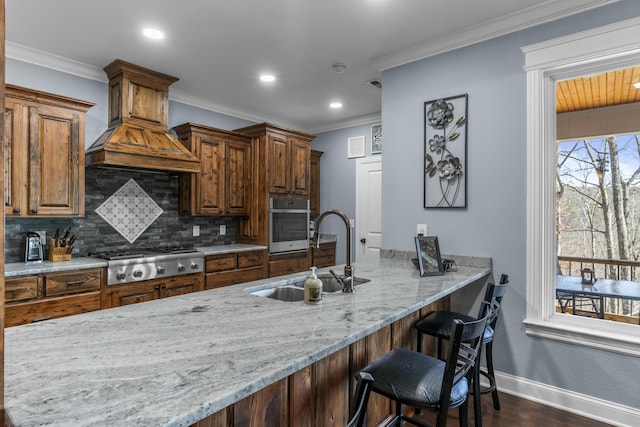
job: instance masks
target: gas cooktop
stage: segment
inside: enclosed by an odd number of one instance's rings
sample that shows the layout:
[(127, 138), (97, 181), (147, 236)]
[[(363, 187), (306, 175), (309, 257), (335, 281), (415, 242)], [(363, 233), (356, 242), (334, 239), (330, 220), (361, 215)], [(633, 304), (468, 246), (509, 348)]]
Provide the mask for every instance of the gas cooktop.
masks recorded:
[(154, 248), (109, 250), (89, 253), (89, 256), (103, 259), (108, 261), (107, 272), (107, 285), (119, 284), (202, 272), (204, 261), (204, 253), (192, 247), (176, 246)]
[(92, 252), (88, 254), (89, 256), (107, 260), (132, 259), (161, 255), (162, 254), (183, 254), (198, 253), (198, 250), (193, 247), (179, 246), (171, 246), (167, 247), (150, 248), (134, 249), (121, 249)]

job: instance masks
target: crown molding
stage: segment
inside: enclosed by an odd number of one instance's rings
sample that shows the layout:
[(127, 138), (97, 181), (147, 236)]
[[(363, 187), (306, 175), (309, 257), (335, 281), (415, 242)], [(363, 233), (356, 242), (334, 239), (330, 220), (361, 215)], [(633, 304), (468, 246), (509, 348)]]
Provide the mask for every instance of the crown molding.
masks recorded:
[(621, 0), (565, 0), (561, 2), (550, 0), (545, 2), (500, 18), (487, 21), (479, 25), (434, 39), (427, 40), (413, 47), (389, 54), (371, 58), (372, 64), (381, 71), (468, 46), (528, 28), (570, 16), (620, 1)]
[(19, 44), (7, 41), (5, 45), (5, 57), (44, 67), (85, 78), (106, 83), (108, 79), (103, 70), (99, 68), (40, 50), (35, 49)]
[(309, 133), (314, 134), (342, 129), (362, 125), (380, 123), (382, 118), (381, 117), (381, 112), (377, 112), (366, 115), (355, 117), (340, 121), (338, 121), (324, 125), (308, 130)]

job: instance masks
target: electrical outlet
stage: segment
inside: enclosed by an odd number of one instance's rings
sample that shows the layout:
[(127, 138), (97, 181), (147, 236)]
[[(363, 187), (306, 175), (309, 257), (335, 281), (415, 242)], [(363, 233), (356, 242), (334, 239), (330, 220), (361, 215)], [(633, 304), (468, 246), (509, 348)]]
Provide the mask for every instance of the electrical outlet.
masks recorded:
[(226, 235), (226, 225), (220, 225), (219, 230), (219, 234), (222, 235)]
[(193, 228), (193, 236), (196, 237), (200, 236), (200, 226), (198, 225), (194, 225)]
[(40, 236), (41, 244), (42, 245), (44, 246), (46, 243), (46, 231), (42, 230), (44, 231), (35, 231), (35, 233), (36, 233)]
[(427, 234), (427, 224), (417, 224), (417, 235), (422, 236), (426, 236)]

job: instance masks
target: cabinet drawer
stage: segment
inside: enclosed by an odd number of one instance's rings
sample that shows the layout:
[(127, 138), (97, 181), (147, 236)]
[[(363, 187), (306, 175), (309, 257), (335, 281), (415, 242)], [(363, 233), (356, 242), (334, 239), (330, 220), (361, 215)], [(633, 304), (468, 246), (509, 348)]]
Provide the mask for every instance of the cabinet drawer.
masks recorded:
[(229, 272), (211, 273), (206, 275), (206, 289), (211, 289), (238, 284), (250, 282), (251, 281), (263, 279), (264, 275), (262, 266), (254, 267), (242, 270), (238, 270)]
[(313, 266), (317, 267), (318, 268), (330, 267), (336, 265), (335, 256), (324, 256), (322, 257), (314, 257), (313, 262)]
[(75, 294), (80, 293), (100, 290), (102, 279), (102, 269), (92, 269), (83, 271), (68, 273), (45, 274), (43, 277), (44, 283), (44, 296), (49, 297)]
[(5, 307), (5, 326), (8, 327), (76, 314), (99, 310), (100, 308), (100, 295), (99, 291), (80, 295), (54, 298), (38, 301), (13, 304)]
[(221, 255), (207, 256), (205, 260), (205, 270), (207, 273), (226, 270), (235, 269), (237, 266), (237, 261), (236, 254), (227, 254)]
[(5, 279), (5, 302), (7, 303), (27, 300), (37, 298), (37, 276), (30, 276), (28, 277)]
[(322, 244), (318, 247), (312, 247), (312, 256), (315, 258), (330, 256), (335, 256), (336, 244), (337, 243), (326, 243)]
[(304, 271), (309, 269), (309, 258), (305, 256), (306, 257), (288, 259), (276, 260), (269, 261), (269, 276), (272, 277), (290, 274)]
[(264, 251), (257, 251), (253, 252), (243, 252), (237, 254), (238, 259), (237, 263), (239, 268), (245, 268), (257, 266), (262, 266), (264, 261), (265, 255)]

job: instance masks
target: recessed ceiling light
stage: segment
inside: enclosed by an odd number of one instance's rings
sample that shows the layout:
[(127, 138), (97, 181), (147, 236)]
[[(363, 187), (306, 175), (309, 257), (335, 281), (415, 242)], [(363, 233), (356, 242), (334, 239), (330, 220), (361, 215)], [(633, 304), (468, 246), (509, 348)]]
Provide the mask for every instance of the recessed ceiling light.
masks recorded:
[(147, 37), (151, 39), (163, 39), (165, 34), (161, 31), (157, 29), (151, 28), (147, 28), (143, 30), (143, 34)]
[(260, 76), (260, 80), (263, 82), (273, 82), (277, 79), (276, 78), (274, 75), (270, 74), (263, 74), (261, 75)]
[(329, 106), (333, 109), (337, 109), (342, 108), (343, 104), (340, 102), (331, 102)]

